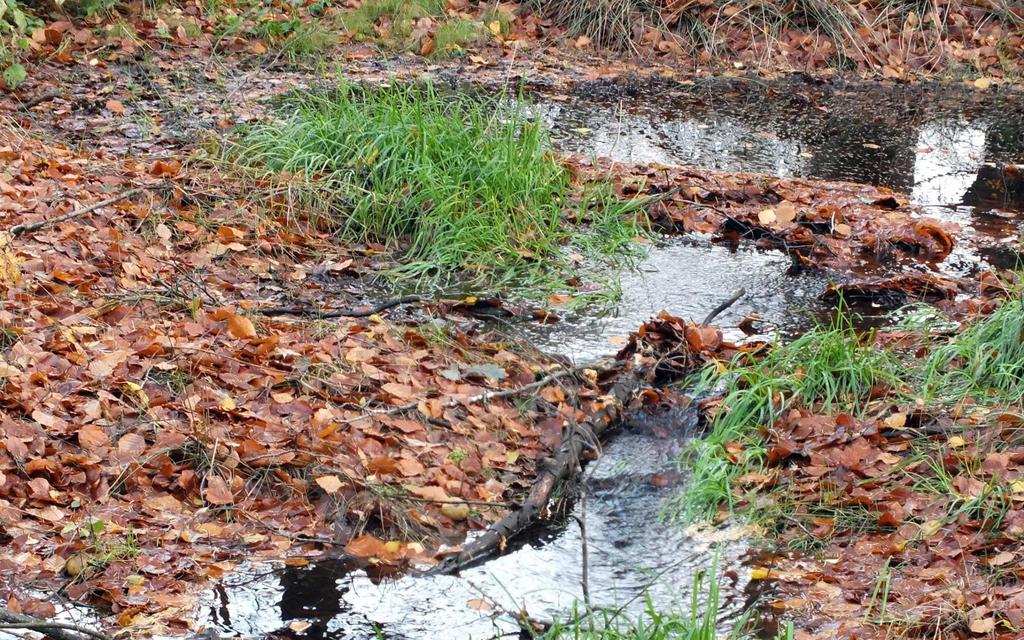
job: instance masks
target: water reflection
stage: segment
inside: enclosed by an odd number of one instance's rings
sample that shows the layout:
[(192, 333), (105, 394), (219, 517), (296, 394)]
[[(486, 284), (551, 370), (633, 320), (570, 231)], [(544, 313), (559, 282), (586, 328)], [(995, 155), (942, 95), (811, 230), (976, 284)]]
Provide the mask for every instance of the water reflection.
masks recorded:
[[(345, 560), (327, 560), (305, 568), (290, 568), (261, 575), (234, 574), (207, 596), (210, 628), (231, 634), (327, 639), (445, 639), (490, 638), (517, 631), (516, 623), (505, 613), (526, 610), (536, 619), (561, 619), (582, 597), (582, 535), (574, 517), (556, 519), (521, 547), (488, 563), (462, 571), (460, 576), (409, 576), (396, 581), (373, 574), (368, 567)], [(586, 499), (576, 501), (572, 514), (584, 516), (589, 556), (589, 594), (595, 606), (614, 607), (636, 614), (644, 608), (647, 593), (664, 607), (688, 606), (695, 574), (706, 569), (717, 552), (723, 572), (739, 567), (746, 549), (745, 531), (737, 526), (691, 532), (657, 518), (678, 489), (677, 458), (696, 427), (696, 412), (685, 406), (658, 415), (639, 415), (622, 427), (623, 433), (610, 444), (599, 461), (588, 468)], [(722, 582), (724, 618), (740, 613), (746, 605), (747, 571), (733, 570)]]

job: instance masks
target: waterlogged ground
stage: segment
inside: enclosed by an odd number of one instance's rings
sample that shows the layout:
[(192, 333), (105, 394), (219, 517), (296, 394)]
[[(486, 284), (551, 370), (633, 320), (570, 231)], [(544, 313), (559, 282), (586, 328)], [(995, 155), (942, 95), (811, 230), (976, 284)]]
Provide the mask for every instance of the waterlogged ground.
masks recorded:
[(517, 549), (487, 563), (464, 571), (458, 576), (425, 576), (387, 577), (349, 560), (328, 560), (306, 567), (252, 568), (233, 575), (208, 594), (201, 608), (209, 625), (220, 632), (281, 637), (349, 639), (489, 639), (519, 629), (508, 613), (524, 610), (538, 620), (557, 620), (582, 601), (582, 550), (580, 516), (587, 531), (589, 595), (594, 606), (618, 608), (637, 616), (646, 606), (645, 593), (662, 606), (689, 606), (694, 576), (708, 568), (716, 555), (723, 573), (723, 626), (748, 606), (747, 571), (739, 570), (746, 547), (744, 531), (736, 526), (689, 530), (656, 520), (664, 504), (675, 495), (681, 480), (674, 463), (697, 423), (694, 410), (682, 407), (657, 416), (636, 416), (608, 446), (600, 460), (588, 466), (585, 496), (575, 501), (571, 514), (556, 517)]
[[(694, 575), (712, 565), (715, 546), (719, 549), (726, 613), (734, 614), (748, 604), (742, 531), (726, 527), (700, 533), (660, 524), (657, 516), (682, 481), (673, 462), (693, 432), (693, 414), (683, 411), (650, 420), (637, 419), (610, 443), (601, 460), (588, 468), (587, 496), (513, 552), (453, 577), (383, 576), (366, 564), (331, 559), (304, 567), (250, 567), (218, 584), (204, 599), (204, 621), (218, 633), (319, 638), (491, 638), (516, 629), (506, 613), (524, 608), (540, 619), (555, 617), (581, 600), (581, 530), (573, 516), (585, 515), (590, 563), (589, 587), (593, 604), (636, 608), (645, 589), (663, 609), (688, 599)], [(933, 101), (917, 90), (873, 89), (867, 92), (836, 90), (823, 97), (746, 87), (732, 94), (695, 89), (671, 94), (618, 92), (545, 100), (543, 110), (563, 150), (611, 157), (622, 162), (689, 164), (782, 177), (803, 176), (889, 186), (903, 193), (925, 213), (959, 224), (960, 245), (944, 262), (929, 268), (965, 276), (989, 267), (1005, 268), (1015, 260), (1019, 221), (1014, 203), (985, 201), (973, 192), (982, 164), (1024, 160), (1024, 117), (999, 100), (978, 106), (962, 95)], [(825, 274), (793, 269), (790, 258), (778, 252), (718, 245), (708, 237), (668, 237), (652, 246), (648, 257), (622, 283), (622, 300), (609, 314), (570, 314), (552, 325), (522, 324), (509, 329), (546, 351), (584, 362), (615, 352), (629, 333), (659, 310), (698, 320), (741, 286), (748, 294), (719, 319), (729, 337), (742, 338), (736, 324), (754, 314), (757, 333), (792, 336), (829, 313), (819, 296), (831, 278)], [(886, 323), (888, 310), (860, 308), (872, 323)]]
[[(609, 158), (623, 163), (681, 165), (762, 174), (775, 177), (802, 177), (862, 183), (893, 188), (917, 207), (918, 214), (957, 224), (955, 251), (940, 264), (921, 266), (951, 275), (972, 276), (987, 268), (1008, 269), (1019, 263), (1021, 203), (983, 197), (977, 185), (982, 167), (1024, 161), (1024, 106), (1016, 96), (993, 98), (956, 90), (936, 89), (934, 95), (919, 87), (823, 88), (797, 84), (768, 85), (712, 81), (682, 89), (619, 86), (589, 87), (572, 96), (548, 96), (539, 107), (561, 150)], [(652, 248), (648, 259), (623, 281), (621, 302), (605, 316), (571, 316), (559, 324), (526, 330), (538, 346), (583, 360), (613, 352), (617, 341), (659, 310), (698, 320), (741, 286), (749, 295), (718, 319), (731, 337), (739, 336), (734, 324), (753, 313), (763, 320), (754, 326), (766, 334), (794, 335), (825, 315), (829, 307), (817, 299), (829, 281), (843, 275), (795, 272), (780, 252), (764, 252), (743, 245), (735, 249), (714, 246), (708, 238), (667, 239)], [(886, 310), (867, 307), (856, 309), (872, 324), (885, 323)]]

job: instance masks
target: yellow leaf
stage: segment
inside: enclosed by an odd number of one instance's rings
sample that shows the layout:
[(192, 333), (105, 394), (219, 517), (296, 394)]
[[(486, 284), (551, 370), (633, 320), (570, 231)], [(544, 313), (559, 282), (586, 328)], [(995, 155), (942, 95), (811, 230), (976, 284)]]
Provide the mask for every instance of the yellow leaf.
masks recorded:
[(226, 396), (220, 400), (219, 405), (222, 410), (227, 411), (233, 411), (236, 407), (236, 403), (230, 396)]
[(315, 479), (316, 484), (322, 488), (327, 494), (334, 494), (344, 485), (343, 481), (335, 475), (329, 476), (322, 476)]
[(501, 24), (497, 19), (487, 24), (488, 29), (489, 29), (493, 36), (498, 37), (501, 35)]
[(235, 337), (241, 339), (251, 339), (257, 336), (255, 327), (250, 319), (244, 316), (238, 315), (234, 315), (228, 318), (228, 328), (230, 333)]
[(921, 534), (926, 538), (930, 537), (939, 531), (943, 525), (942, 521), (938, 520), (930, 520), (921, 525)]
[(887, 427), (894, 429), (901, 429), (905, 426), (907, 419), (906, 413), (894, 413), (886, 418), (884, 422)]
[(396, 554), (400, 552), (402, 546), (400, 541), (392, 540), (385, 543), (384, 548), (385, 552), (391, 554)]
[(965, 447), (968, 443), (960, 436), (953, 436), (948, 439), (947, 443), (950, 447), (957, 448)]
[(974, 81), (974, 87), (979, 90), (986, 90), (990, 87), (992, 83), (990, 79), (986, 77), (980, 77)]
[(751, 573), (751, 580), (761, 580), (769, 578), (770, 570), (767, 568), (760, 567), (752, 570)]
[(470, 510), (468, 505), (464, 503), (444, 503), (441, 507), (441, 513), (452, 520), (459, 521), (464, 520), (468, 518)]

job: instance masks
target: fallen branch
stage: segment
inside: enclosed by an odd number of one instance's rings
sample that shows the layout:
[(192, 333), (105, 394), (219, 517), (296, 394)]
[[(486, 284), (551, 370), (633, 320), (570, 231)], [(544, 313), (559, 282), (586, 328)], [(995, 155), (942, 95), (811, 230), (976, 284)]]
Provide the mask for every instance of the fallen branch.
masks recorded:
[(598, 439), (613, 425), (621, 419), (625, 407), (641, 385), (646, 372), (642, 369), (631, 369), (620, 376), (608, 394), (601, 399), (605, 401), (604, 406), (581, 423), (569, 425), (553, 460), (549, 460), (544, 464), (526, 499), (518, 508), (490, 526), (483, 534), (464, 546), (461, 552), (449, 556), (433, 568), (430, 573), (452, 573), (475, 563), (504, 548), (508, 540), (537, 522), (547, 507), (551, 496), (557, 486), (568, 482), (578, 475), (579, 459), (585, 448)]
[[(486, 402), (497, 399), (512, 397), (533, 391), (541, 388), (564, 377), (577, 374), (581, 369), (578, 368), (560, 370), (546, 376), (534, 382), (519, 387), (497, 391), (489, 391), (466, 398), (462, 400), (453, 399), (444, 404), (443, 408), (453, 408), (464, 403), (474, 404), (480, 402)], [(369, 419), (375, 416), (396, 415), (416, 409), (421, 401), (417, 400), (380, 411), (373, 411), (344, 421), (350, 424), (362, 420)]]
[(0, 608), (0, 629), (20, 629), (38, 631), (55, 640), (83, 640), (84, 636), (98, 640), (109, 640), (108, 636), (89, 628), (69, 623), (49, 621), (18, 613), (13, 612), (5, 608)]
[(29, 232), (33, 232), (59, 223), (68, 220), (79, 217), (103, 207), (113, 204), (137, 194), (145, 190), (145, 188), (134, 188), (102, 201), (57, 217), (32, 223), (19, 224), (12, 227), (9, 232), (12, 236), (16, 237)]
[(373, 306), (329, 311), (324, 311), (306, 307), (270, 307), (257, 310), (260, 314), (268, 316), (279, 315), (289, 315), (324, 319), (344, 317), (368, 317), (397, 306), (428, 301), (428, 297), (417, 295), (408, 295), (388, 300)]
[[(447, 557), (428, 572), (434, 574), (450, 574), (472, 565), (506, 548), (508, 540), (517, 535), (540, 520), (556, 487), (576, 482), (582, 475), (580, 456), (586, 448), (595, 446), (608, 431), (621, 420), (630, 401), (657, 369), (660, 359), (651, 366), (628, 366), (627, 362), (616, 363), (622, 370), (608, 394), (599, 398), (603, 405), (584, 421), (567, 425), (554, 459), (543, 462), (527, 497), (519, 507), (491, 525), (483, 534), (466, 544), (460, 552)], [(746, 294), (741, 288), (709, 314), (702, 324), (707, 324)], [(551, 380), (544, 379), (510, 392), (521, 391), (531, 386), (542, 386)], [(580, 521), (582, 536), (586, 535), (584, 521)], [(576, 370), (564, 370), (559, 375), (568, 375)], [(493, 392), (492, 398), (504, 392)]]
[(27, 100), (22, 103), (22, 107), (26, 112), (37, 106), (45, 102), (48, 102), (62, 96), (62, 93), (58, 91), (47, 91), (31, 99)]

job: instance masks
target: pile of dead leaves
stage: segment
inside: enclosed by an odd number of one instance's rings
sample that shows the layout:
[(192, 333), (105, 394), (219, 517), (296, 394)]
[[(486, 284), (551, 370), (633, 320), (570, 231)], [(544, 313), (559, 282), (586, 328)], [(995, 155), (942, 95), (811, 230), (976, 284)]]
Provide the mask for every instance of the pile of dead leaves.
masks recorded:
[(1021, 416), (967, 404), (948, 414), (931, 415), (918, 407), (876, 406), (875, 418), (820, 414), (794, 408), (773, 426), (767, 443), (769, 471), (738, 479), (762, 509), (779, 500), (787, 515), (779, 524), (780, 541), (813, 547), (816, 553), (785, 556), (754, 570), (754, 578), (775, 581), (777, 588), (771, 607), (798, 621), (798, 638), (887, 638), (893, 634), (949, 638), (981, 637), (1016, 638), (1024, 626), (1024, 585), (1021, 561), (1024, 554), (1024, 449), (1020, 443)]
[(459, 542), (467, 529), (486, 527), (523, 493), (538, 460), (559, 444), (562, 411), (574, 411), (557, 385), (542, 388), (526, 406), (507, 399), (480, 400), (484, 391), (520, 387), (547, 373), (542, 362), (528, 361), (499, 342), (470, 338), (436, 311), (426, 324), (390, 322), (378, 316), (327, 321), (268, 319), (257, 309), (297, 300), (324, 308), (352, 306), (353, 274), (367, 270), (366, 257), (313, 232), (300, 233), (232, 202), (189, 194), (175, 164), (121, 164), (10, 134), (0, 145), (0, 218), (4, 227), (56, 218), (135, 186), (143, 191), (86, 215), (7, 239), (4, 248), (0, 422), (0, 590), (9, 607), (46, 618), (48, 606), (38, 594), (61, 589), (70, 598), (108, 606), (116, 623), (182, 628), (197, 585), (230, 570), (239, 558), (283, 558), (328, 546), (396, 565), (412, 557), (428, 559), (434, 545)]

